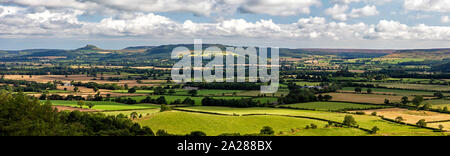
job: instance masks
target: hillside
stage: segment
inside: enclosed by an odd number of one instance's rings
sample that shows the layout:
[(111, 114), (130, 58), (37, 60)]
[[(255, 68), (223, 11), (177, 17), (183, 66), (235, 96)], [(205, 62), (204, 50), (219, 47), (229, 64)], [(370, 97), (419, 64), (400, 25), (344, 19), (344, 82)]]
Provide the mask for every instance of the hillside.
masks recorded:
[(450, 49), (415, 49), (411, 50), (398, 50), (393, 53), (389, 55), (385, 56), (385, 58), (419, 58), (429, 60), (441, 60), (445, 59), (450, 58)]

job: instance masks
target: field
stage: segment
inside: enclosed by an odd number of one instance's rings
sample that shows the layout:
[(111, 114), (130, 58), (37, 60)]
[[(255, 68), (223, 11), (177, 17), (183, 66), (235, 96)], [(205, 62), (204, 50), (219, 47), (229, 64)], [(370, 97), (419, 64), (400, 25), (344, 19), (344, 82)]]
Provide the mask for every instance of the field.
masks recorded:
[[(342, 113), (337, 113), (316, 111), (296, 110), (287, 109), (269, 108), (238, 108), (216, 107), (190, 107), (186, 108), (179, 108), (185, 110), (218, 113), (232, 115), (260, 114), (271, 115), (286, 115), (295, 116), (312, 117), (334, 121), (338, 122), (342, 122), (346, 114)], [(376, 126), (381, 129), (376, 135), (443, 135), (440, 133), (433, 133), (431, 130), (419, 128), (411, 126), (403, 125), (395, 123), (382, 120), (378, 117), (367, 115), (354, 115), (355, 119), (362, 128), (370, 129)]]
[[(389, 99), (391, 103), (392, 102), (400, 102), (403, 96), (384, 95), (370, 94), (363, 94), (345, 93), (330, 93), (329, 96), (330, 94), (333, 98), (332, 101), (346, 102), (363, 103), (380, 104), (384, 104), (385, 99)], [(411, 99), (412, 99), (412, 97), (408, 97)]]
[(370, 109), (373, 108), (382, 108), (387, 106), (368, 105), (360, 104), (349, 103), (337, 102), (311, 102), (309, 103), (303, 103), (295, 104), (283, 105), (283, 106), (295, 108), (308, 109), (319, 110), (326, 111), (330, 111), (349, 110)]
[[(401, 117), (405, 120), (403, 122), (412, 124), (416, 124), (419, 120), (423, 119), (427, 122), (445, 121), (450, 120), (450, 114), (446, 114), (427, 111), (420, 111), (410, 110), (395, 108), (389, 108), (391, 109), (386, 109), (370, 110), (362, 111), (368, 114), (369, 114), (373, 112), (377, 112), (377, 115), (380, 115), (390, 119), (396, 119), (397, 117)], [(430, 127), (438, 128), (437, 126), (439, 125), (434, 125)], [(445, 128), (450, 128), (448, 127), (447, 127)]]
[[(209, 135), (219, 135), (225, 133), (231, 133), (250, 134), (259, 133), (259, 130), (264, 126), (271, 126), (278, 135), (280, 132), (287, 133), (291, 131), (291, 129), (303, 129), (308, 125), (315, 124), (321, 129), (315, 130), (311, 130), (302, 135), (321, 135), (321, 131), (328, 131), (323, 129), (327, 122), (305, 119), (294, 118), (274, 116), (226, 116), (192, 113), (173, 111), (171, 112), (166, 112), (154, 114), (148, 119), (143, 120), (138, 122), (142, 125), (151, 127), (156, 130), (161, 129), (166, 129), (169, 133), (180, 134), (186, 134), (192, 131), (202, 131)], [(335, 128), (329, 130), (330, 135), (341, 135), (345, 136), (354, 135), (366, 135), (365, 132), (357, 129)], [(299, 135), (304, 130), (300, 130)]]
[[(157, 105), (145, 104), (140, 104), (130, 105), (112, 102), (102, 101), (98, 102), (91, 102), (95, 104), (95, 105), (92, 109), (98, 110), (100, 111), (123, 110), (132, 110), (145, 109), (153, 108), (157, 108), (161, 107)], [(63, 106), (76, 107), (80, 107), (77, 105), (77, 101), (62, 101), (55, 100), (51, 101), (53, 105), (58, 106)], [(84, 108), (87, 108), (87, 106), (84, 106)]]
[(450, 91), (450, 86), (446, 85), (438, 85), (420, 84), (416, 84), (398, 83), (365, 83), (367, 84), (371, 84), (378, 85), (384, 87), (395, 89), (406, 89), (415, 90), (434, 91)]
[[(421, 91), (407, 90), (395, 89), (377, 88), (371, 88), (372, 92), (375, 94), (387, 94), (403, 96), (413, 96), (417, 95), (428, 96), (434, 96), (432, 95), (436, 92), (426, 91)], [(343, 87), (341, 91), (347, 92), (351, 93), (350, 92), (354, 93), (355, 87)], [(366, 93), (368, 89), (369, 88), (361, 88), (363, 93)], [(444, 93), (445, 96), (449, 96), (450, 94), (448, 93)]]

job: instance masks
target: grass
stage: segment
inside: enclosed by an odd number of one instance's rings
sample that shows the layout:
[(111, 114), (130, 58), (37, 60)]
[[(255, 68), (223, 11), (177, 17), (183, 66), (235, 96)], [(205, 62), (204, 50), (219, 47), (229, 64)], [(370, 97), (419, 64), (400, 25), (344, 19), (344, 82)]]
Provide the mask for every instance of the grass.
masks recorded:
[(382, 107), (387, 108), (386, 106), (382, 106), (358, 104), (351, 103), (333, 102), (311, 102), (309, 103), (302, 103), (298, 104), (282, 105), (285, 106), (292, 107), (294, 108), (311, 109), (327, 111), (331, 111), (346, 110), (350, 110), (369, 109), (378, 108)]
[[(96, 105), (91, 109), (100, 110), (110, 111), (115, 110), (122, 110), (141, 109), (160, 108), (160, 106), (156, 105), (144, 104), (140, 104), (130, 105), (113, 102), (105, 101), (88, 101), (94, 103)], [(78, 107), (77, 102), (78, 101), (67, 101), (51, 100), (52, 104), (56, 106), (61, 106)], [(87, 106), (84, 106), (84, 108), (87, 108)], [(86, 104), (87, 102), (87, 101), (85, 102)]]
[[(276, 116), (225, 116), (183, 112), (175, 111), (170, 112), (156, 113), (151, 115), (148, 119), (138, 121), (141, 125), (150, 127), (155, 131), (160, 129), (164, 129), (170, 133), (179, 134), (186, 134), (192, 131), (202, 131), (211, 136), (219, 135), (225, 133), (231, 133), (250, 134), (259, 133), (260, 129), (265, 126), (269, 126), (273, 128), (276, 133), (290, 131), (297, 128), (302, 129), (313, 123), (320, 127), (323, 127), (328, 123), (326, 122), (308, 119), (293, 118)], [(355, 135), (353, 134), (365, 135), (366, 133), (357, 129), (348, 130), (343, 128), (339, 129), (331, 129), (333, 135)], [(308, 132), (302, 135), (321, 135), (322, 130), (308, 130)], [(302, 134), (301, 131), (298, 135)]]
[[(296, 110), (287, 109), (271, 108), (239, 108), (217, 107), (188, 107), (186, 108), (180, 108), (182, 109), (202, 111), (207, 112), (211, 112), (227, 114), (233, 115), (256, 114), (264, 114), (271, 115), (269, 114), (283, 115), (304, 116), (325, 119), (338, 122), (342, 122), (344, 118), (347, 114), (342, 113), (324, 112), (318, 111)], [(378, 117), (366, 115), (353, 115), (358, 123), (362, 128), (371, 129), (375, 126), (381, 129), (376, 135), (392, 135), (396, 136), (398, 135), (402, 136), (415, 135), (443, 135), (440, 133), (435, 133), (431, 130), (419, 128), (411, 126), (403, 125), (382, 120)]]
[[(389, 99), (390, 102), (400, 102), (403, 96), (384, 95), (370, 94), (364, 94), (344, 93), (331, 93), (327, 95), (331, 95), (333, 97), (332, 101), (345, 102), (363, 103), (380, 104), (384, 104), (385, 99)], [(409, 99), (413, 99), (413, 97), (409, 97)]]

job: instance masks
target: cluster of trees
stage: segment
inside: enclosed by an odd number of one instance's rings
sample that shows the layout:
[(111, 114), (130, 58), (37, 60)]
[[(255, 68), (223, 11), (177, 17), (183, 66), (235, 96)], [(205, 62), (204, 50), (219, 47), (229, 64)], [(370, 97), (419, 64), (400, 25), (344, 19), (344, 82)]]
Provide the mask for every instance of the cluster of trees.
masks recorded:
[(315, 90), (311, 89), (304, 88), (300, 88), (294, 84), (295, 85), (289, 85), (289, 94), (283, 97), (279, 98), (279, 102), (282, 104), (304, 103), (307, 102), (326, 101), (328, 101), (332, 99), (332, 96), (328, 95), (323, 96), (323, 95), (320, 94), (320, 95), (316, 97), (315, 92), (316, 94)]
[(21, 92), (19, 91), (28, 92), (40, 92), (44, 90), (50, 89), (52, 90), (56, 89), (57, 85), (60, 82), (37, 83), (37, 82), (21, 80), (10, 80), (6, 79), (3, 77), (0, 78), (0, 83), (6, 84), (10, 84), (14, 85), (12, 87), (8, 85), (1, 87), (4, 89), (15, 92)]
[(77, 86), (82, 86), (88, 88), (96, 89), (100, 89), (117, 90), (121, 90), (125, 88), (123, 87), (119, 86), (116, 84), (100, 84), (93, 82), (84, 83), (80, 82), (71, 82), (72, 85)]
[(235, 107), (243, 108), (252, 107), (265, 107), (269, 105), (267, 104), (263, 104), (259, 101), (255, 101), (249, 98), (237, 99), (216, 99), (208, 97), (205, 97), (201, 102), (203, 106), (216, 106)]
[(190, 82), (192, 83), (188, 83), (185, 85), (192, 87), (197, 87), (201, 89), (213, 89), (232, 90), (259, 90), (261, 85), (257, 83), (247, 83), (249, 82), (243, 83), (217, 83), (219, 82), (211, 83), (198, 83)]
[(9, 92), (1, 91), (0, 94), (0, 136), (154, 136), (152, 129), (148, 127), (141, 127), (138, 123), (134, 123), (124, 115), (112, 116), (108, 116), (98, 113), (89, 113), (76, 111), (70, 112), (59, 112), (51, 106), (49, 101), (43, 104), (40, 103), (37, 98), (33, 98), (20, 93), (18, 94), (13, 94)]

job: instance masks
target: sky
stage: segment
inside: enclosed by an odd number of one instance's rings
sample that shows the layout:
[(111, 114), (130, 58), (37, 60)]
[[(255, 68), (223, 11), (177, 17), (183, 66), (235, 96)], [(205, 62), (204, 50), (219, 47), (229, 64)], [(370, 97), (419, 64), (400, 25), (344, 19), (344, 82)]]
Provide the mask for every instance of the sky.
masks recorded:
[(105, 49), (120, 49), (130, 46), (153, 46), (167, 44), (193, 44), (194, 39), (203, 39), (203, 43), (215, 43), (240, 46), (261, 46), (291, 48), (323, 48), (390, 49), (443, 48), (450, 48), (450, 0), (445, 0), (0, 0), (0, 49), (11, 50), (44, 48), (51, 49), (75, 49), (88, 44), (93, 44)]

